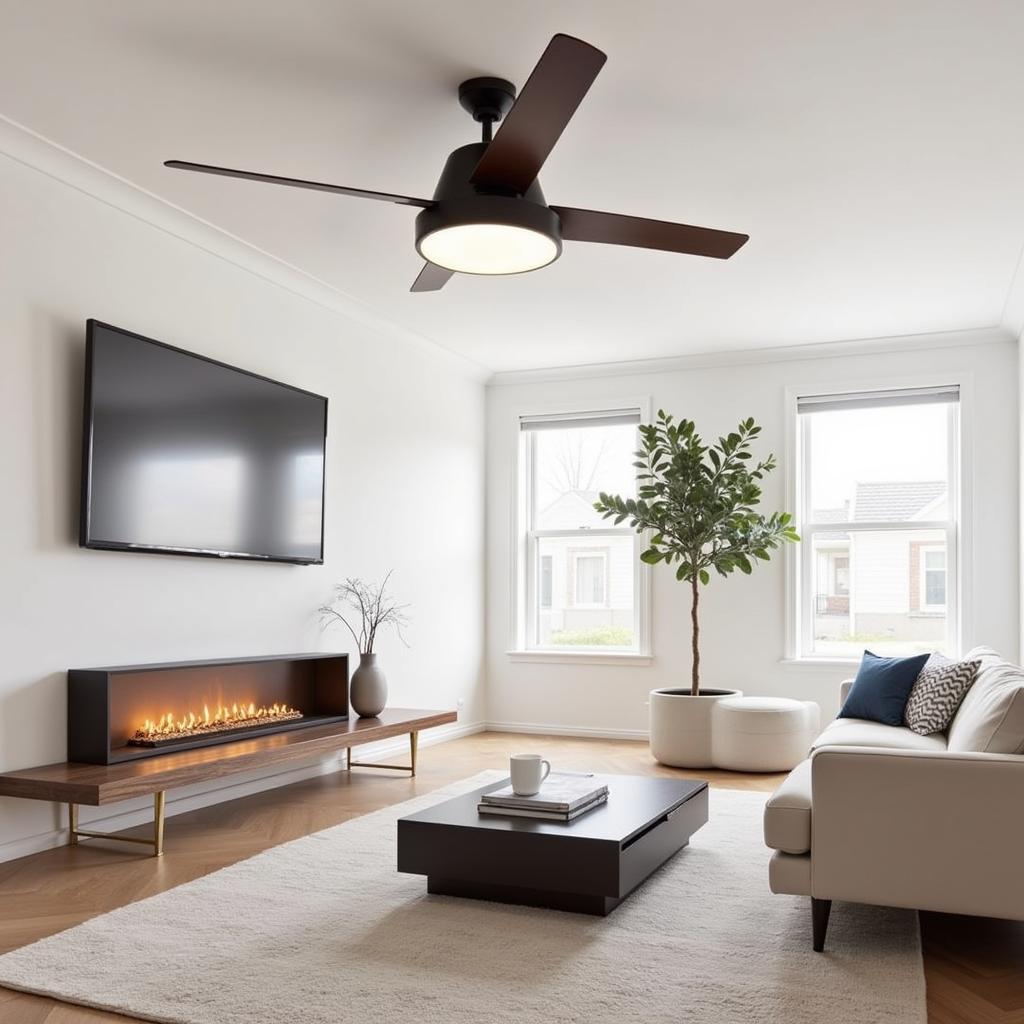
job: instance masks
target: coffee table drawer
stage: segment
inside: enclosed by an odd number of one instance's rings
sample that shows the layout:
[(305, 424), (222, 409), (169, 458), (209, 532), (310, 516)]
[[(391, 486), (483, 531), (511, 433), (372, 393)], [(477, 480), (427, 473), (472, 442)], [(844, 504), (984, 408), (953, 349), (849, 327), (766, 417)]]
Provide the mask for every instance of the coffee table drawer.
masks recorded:
[(690, 837), (708, 821), (708, 789), (705, 788), (665, 815), (662, 819), (622, 844), (619, 860), (619, 883), (617, 896), (621, 898), (629, 894), (653, 872), (677, 852), (688, 844)]
[(510, 886), (553, 888), (585, 893), (608, 895), (614, 893), (619, 875), (619, 844), (593, 839), (574, 839), (566, 826), (563, 836), (523, 831), (505, 832), (462, 828), (400, 819), (398, 823), (398, 871), (478, 882), (498, 882)]

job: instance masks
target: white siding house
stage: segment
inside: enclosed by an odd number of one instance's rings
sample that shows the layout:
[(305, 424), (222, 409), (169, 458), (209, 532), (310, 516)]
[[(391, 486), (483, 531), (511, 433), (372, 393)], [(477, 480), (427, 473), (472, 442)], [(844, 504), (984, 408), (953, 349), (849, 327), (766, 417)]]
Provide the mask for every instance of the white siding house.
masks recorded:
[[(835, 531), (816, 535), (814, 586), (815, 603), (814, 626), (816, 639), (864, 641), (901, 640), (926, 646), (941, 644), (946, 633), (946, 538), (940, 530)], [(816, 522), (932, 522), (947, 519), (947, 490), (943, 481), (916, 482), (857, 482), (853, 499), (842, 508), (815, 510)]]
[[(595, 537), (591, 540), (578, 535), (571, 537), (546, 537), (538, 544), (538, 644), (583, 643), (623, 646), (633, 643), (634, 544), (631, 537)], [(545, 528), (574, 530), (607, 526), (593, 507), (598, 492), (574, 490), (562, 495), (543, 511)]]

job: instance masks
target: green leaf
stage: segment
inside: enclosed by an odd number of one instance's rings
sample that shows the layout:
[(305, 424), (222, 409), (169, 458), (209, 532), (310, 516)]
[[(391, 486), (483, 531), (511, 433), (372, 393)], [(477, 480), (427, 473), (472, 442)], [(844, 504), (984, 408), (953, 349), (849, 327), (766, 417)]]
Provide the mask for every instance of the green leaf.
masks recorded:
[(710, 575), (706, 570), (702, 569), (699, 572), (699, 577), (702, 584), (707, 585), (710, 581)]

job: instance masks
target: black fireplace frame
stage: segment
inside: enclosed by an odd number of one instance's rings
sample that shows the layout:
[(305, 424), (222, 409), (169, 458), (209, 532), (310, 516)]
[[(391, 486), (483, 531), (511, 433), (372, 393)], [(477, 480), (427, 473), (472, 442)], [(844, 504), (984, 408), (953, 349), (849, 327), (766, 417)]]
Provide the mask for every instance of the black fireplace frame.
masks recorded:
[[(74, 763), (113, 764), (232, 742), (246, 742), (253, 737), (345, 722), (349, 716), (349, 670), (348, 653), (314, 653), (68, 670), (67, 758)], [(236, 676), (249, 676), (266, 693), (280, 689), (280, 696), (261, 696), (262, 703), (277, 700), (299, 706), (304, 718), (225, 732), (187, 737), (154, 747), (129, 745), (116, 739), (124, 734), (124, 722), (118, 727), (112, 720), (120, 699), (131, 699), (132, 691), (122, 689), (143, 686), (157, 678), (164, 689), (180, 686), (194, 689), (215, 680), (219, 669)], [(296, 701), (295, 692), (303, 695)]]

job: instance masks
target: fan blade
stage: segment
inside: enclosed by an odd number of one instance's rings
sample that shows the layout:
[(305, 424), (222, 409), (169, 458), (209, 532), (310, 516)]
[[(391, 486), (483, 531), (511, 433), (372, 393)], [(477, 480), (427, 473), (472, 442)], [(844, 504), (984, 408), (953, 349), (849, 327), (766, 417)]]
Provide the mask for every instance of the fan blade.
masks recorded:
[(332, 184), (292, 178), (176, 160), (165, 161), (165, 167), (209, 174), (232, 177), (300, 188), (341, 194), (355, 197), (379, 200), (399, 204), (425, 208), (434, 205), (432, 200), (426, 200), (399, 195), (372, 191)]
[(607, 59), (605, 54), (580, 39), (557, 33), (550, 42), (495, 136), (474, 170), (471, 181), (479, 185), (511, 188), (522, 194), (530, 186)]
[(723, 259), (727, 259), (749, 240), (749, 235), (663, 221), (581, 209), (550, 206), (560, 219), (563, 239), (631, 246)]
[(412, 292), (420, 292), (437, 291), (441, 289), (454, 274), (455, 272), (426, 261), (410, 290)]

